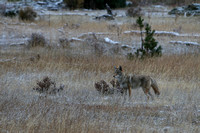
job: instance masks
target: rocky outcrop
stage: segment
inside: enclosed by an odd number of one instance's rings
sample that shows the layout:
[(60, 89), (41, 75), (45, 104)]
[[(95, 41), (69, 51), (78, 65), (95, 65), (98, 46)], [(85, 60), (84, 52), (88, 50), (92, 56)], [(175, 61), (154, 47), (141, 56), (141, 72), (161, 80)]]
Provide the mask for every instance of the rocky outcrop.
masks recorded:
[(118, 14), (113, 14), (111, 9), (109, 5), (107, 3), (106, 6), (107, 14), (99, 16), (96, 16), (95, 19), (98, 20), (114, 20), (115, 18), (114, 17)]
[(44, 0), (46, 1), (40, 0), (35, 1), (31, 0), (28, 0), (24, 1), (11, 2), (5, 3), (7, 2), (1, 2), (0, 0), (0, 13), (6, 16), (15, 16), (17, 15), (19, 10), (22, 9), (24, 9), (26, 7), (32, 7), (34, 10), (39, 11), (44, 10), (57, 11), (65, 7), (65, 3), (64, 5), (63, 0)]
[(171, 10), (168, 14), (171, 15), (178, 15), (193, 16), (200, 16), (200, 4), (196, 3), (186, 6), (180, 7), (178, 7)]

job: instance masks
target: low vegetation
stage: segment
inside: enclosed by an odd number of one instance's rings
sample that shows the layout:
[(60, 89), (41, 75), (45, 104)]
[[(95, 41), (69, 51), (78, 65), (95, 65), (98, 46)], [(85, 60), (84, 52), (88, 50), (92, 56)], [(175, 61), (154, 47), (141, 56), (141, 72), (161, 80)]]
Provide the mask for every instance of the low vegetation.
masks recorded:
[(144, 15), (142, 13), (142, 9), (139, 7), (129, 7), (126, 12), (126, 15), (130, 17), (138, 17)]
[(110, 83), (112, 86), (111, 88), (110, 86), (106, 81), (102, 80), (98, 82), (95, 83), (94, 86), (99, 93), (102, 94), (108, 95), (111, 94), (123, 94), (125, 93), (123, 89), (121, 88), (120, 87), (118, 81), (117, 83), (114, 79), (110, 81)]
[(40, 33), (32, 33), (31, 37), (28, 41), (28, 46), (29, 48), (38, 46), (43, 47), (46, 45), (46, 40), (44, 36)]
[(26, 7), (26, 8), (19, 10), (19, 19), (26, 21), (34, 21), (37, 16), (37, 13), (30, 7)]
[(60, 87), (56, 87), (56, 85), (55, 81), (53, 81), (48, 77), (44, 77), (42, 80), (37, 82), (37, 86), (32, 89), (40, 93), (51, 94), (55, 94), (63, 90), (64, 86), (62, 84)]

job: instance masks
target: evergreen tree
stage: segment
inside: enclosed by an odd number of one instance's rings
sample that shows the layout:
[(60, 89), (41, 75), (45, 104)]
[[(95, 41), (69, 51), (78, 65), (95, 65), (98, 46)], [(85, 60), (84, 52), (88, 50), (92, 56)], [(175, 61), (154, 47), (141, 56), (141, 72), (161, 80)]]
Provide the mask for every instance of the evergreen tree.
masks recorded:
[(145, 57), (161, 56), (162, 54), (162, 48), (161, 46), (157, 46), (158, 44), (159, 43), (155, 40), (154, 36), (155, 30), (152, 31), (151, 28), (152, 27), (148, 24), (145, 25), (145, 38), (143, 41), (143, 36), (142, 32), (144, 25), (143, 23), (144, 19), (143, 20), (140, 16), (136, 21), (136, 22), (139, 26), (141, 34), (140, 33), (141, 37), (141, 48), (137, 49), (136, 54), (137, 57), (141, 56), (142, 58)]
[(136, 21), (137, 24), (139, 25), (141, 38), (141, 44), (142, 42), (141, 46), (142, 51), (143, 49), (143, 36), (142, 32), (144, 25), (143, 23), (144, 19), (143, 19), (139, 16), (137, 20)]

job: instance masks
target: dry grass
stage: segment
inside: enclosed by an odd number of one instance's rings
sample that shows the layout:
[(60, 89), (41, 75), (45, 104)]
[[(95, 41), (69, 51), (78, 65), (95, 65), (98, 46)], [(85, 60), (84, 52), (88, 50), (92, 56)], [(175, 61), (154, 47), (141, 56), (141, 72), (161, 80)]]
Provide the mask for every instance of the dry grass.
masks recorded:
[[(200, 55), (173, 55), (143, 60), (136, 60), (131, 61), (127, 60), (123, 57), (100, 57), (100, 58), (88, 56), (68, 54), (62, 49), (54, 49), (48, 50), (44, 48), (37, 48), (27, 51), (16, 50), (0, 52), (2, 58), (9, 58), (18, 57), (13, 61), (0, 63), (1, 69), (0, 73), (1, 81), (1, 88), (0, 93), (1, 97), (0, 108), (1, 112), (0, 127), (2, 132), (14, 132), (18, 131), (23, 132), (166, 132), (199, 132), (200, 111), (199, 98)], [(161, 96), (153, 101), (147, 101), (141, 89), (137, 90), (133, 90), (133, 95), (130, 99), (120, 95), (106, 96), (102, 96), (95, 90), (94, 83), (102, 79), (109, 82), (112, 78), (113, 66), (122, 65), (125, 72), (129, 73), (144, 74), (153, 76), (158, 82), (161, 92)], [(56, 83), (65, 85), (64, 91), (55, 96), (47, 95), (39, 95), (31, 90), (38, 80), (40, 80), (45, 76), (49, 76), (56, 81)], [(34, 62), (22, 59), (35, 53), (40, 54), (40, 61)]]
[[(140, 60), (136, 59), (128, 60), (123, 55), (115, 56), (103, 56), (99, 57), (89, 54), (84, 54), (83, 49), (78, 48), (78, 43), (75, 42), (71, 48), (47, 47), (37, 47), (29, 49), (20, 47), (0, 47), (0, 132), (71, 132), (86, 132), (90, 133), (97, 132), (166, 132), (200, 132), (200, 96), (200, 92), (199, 88), (200, 84), (200, 57), (199, 53), (193, 54), (166, 54), (159, 58), (155, 58)], [(6, 35), (9, 37), (16, 32), (16, 38), (30, 35), (38, 32), (43, 34), (49, 41), (50, 45), (56, 45), (60, 37), (67, 38), (76, 37), (82, 33), (93, 32), (108, 32), (112, 34), (105, 36), (114, 40), (130, 45), (134, 42), (140, 43), (140, 38), (136, 36), (122, 34), (125, 30), (138, 29), (132, 25), (136, 18), (118, 18), (115, 22), (94, 21), (88, 16), (65, 16), (63, 20), (60, 16), (51, 16), (50, 26), (47, 19), (36, 21), (35, 24), (23, 23), (16, 19), (10, 19), (0, 18), (0, 35)], [(161, 93), (160, 97), (152, 101), (147, 101), (141, 89), (133, 90), (133, 94), (131, 98), (120, 95), (103, 96), (96, 91), (94, 85), (96, 81), (104, 80), (109, 83), (113, 78), (114, 66), (122, 65), (125, 73), (143, 74), (152, 76), (158, 83)], [(200, 30), (197, 25), (199, 25), (198, 17), (191, 19), (180, 17), (175, 23), (175, 18), (171, 17), (167, 18), (155, 17), (152, 16), (149, 21), (153, 28), (157, 30), (166, 30), (171, 31), (175, 28), (182, 26), (182, 33), (199, 33)], [(46, 76), (55, 81), (57, 85), (61, 84), (65, 86), (63, 91), (55, 95), (43, 94), (39, 94), (31, 89)], [(158, 38), (159, 43), (165, 48), (174, 49), (177, 47), (169, 47), (168, 42), (172, 40), (193, 41), (200, 42), (199, 38), (191, 37), (175, 37), (163, 36)], [(73, 28), (72, 24), (80, 24), (79, 28)], [(62, 28), (65, 31), (64, 35), (57, 30)], [(69, 27), (64, 27), (67, 22)], [(110, 26), (114, 24), (118, 27)], [(7, 25), (2, 24), (6, 21)], [(148, 21), (148, 17), (144, 18)], [(117, 24), (118, 20), (121, 24)]]

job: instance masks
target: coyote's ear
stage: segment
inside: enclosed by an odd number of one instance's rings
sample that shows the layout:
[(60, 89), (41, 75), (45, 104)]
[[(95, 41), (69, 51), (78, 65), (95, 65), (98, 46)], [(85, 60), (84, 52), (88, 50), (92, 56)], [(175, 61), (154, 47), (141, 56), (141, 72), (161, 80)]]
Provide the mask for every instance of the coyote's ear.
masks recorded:
[(121, 71), (122, 71), (122, 67), (120, 65), (118, 69)]

